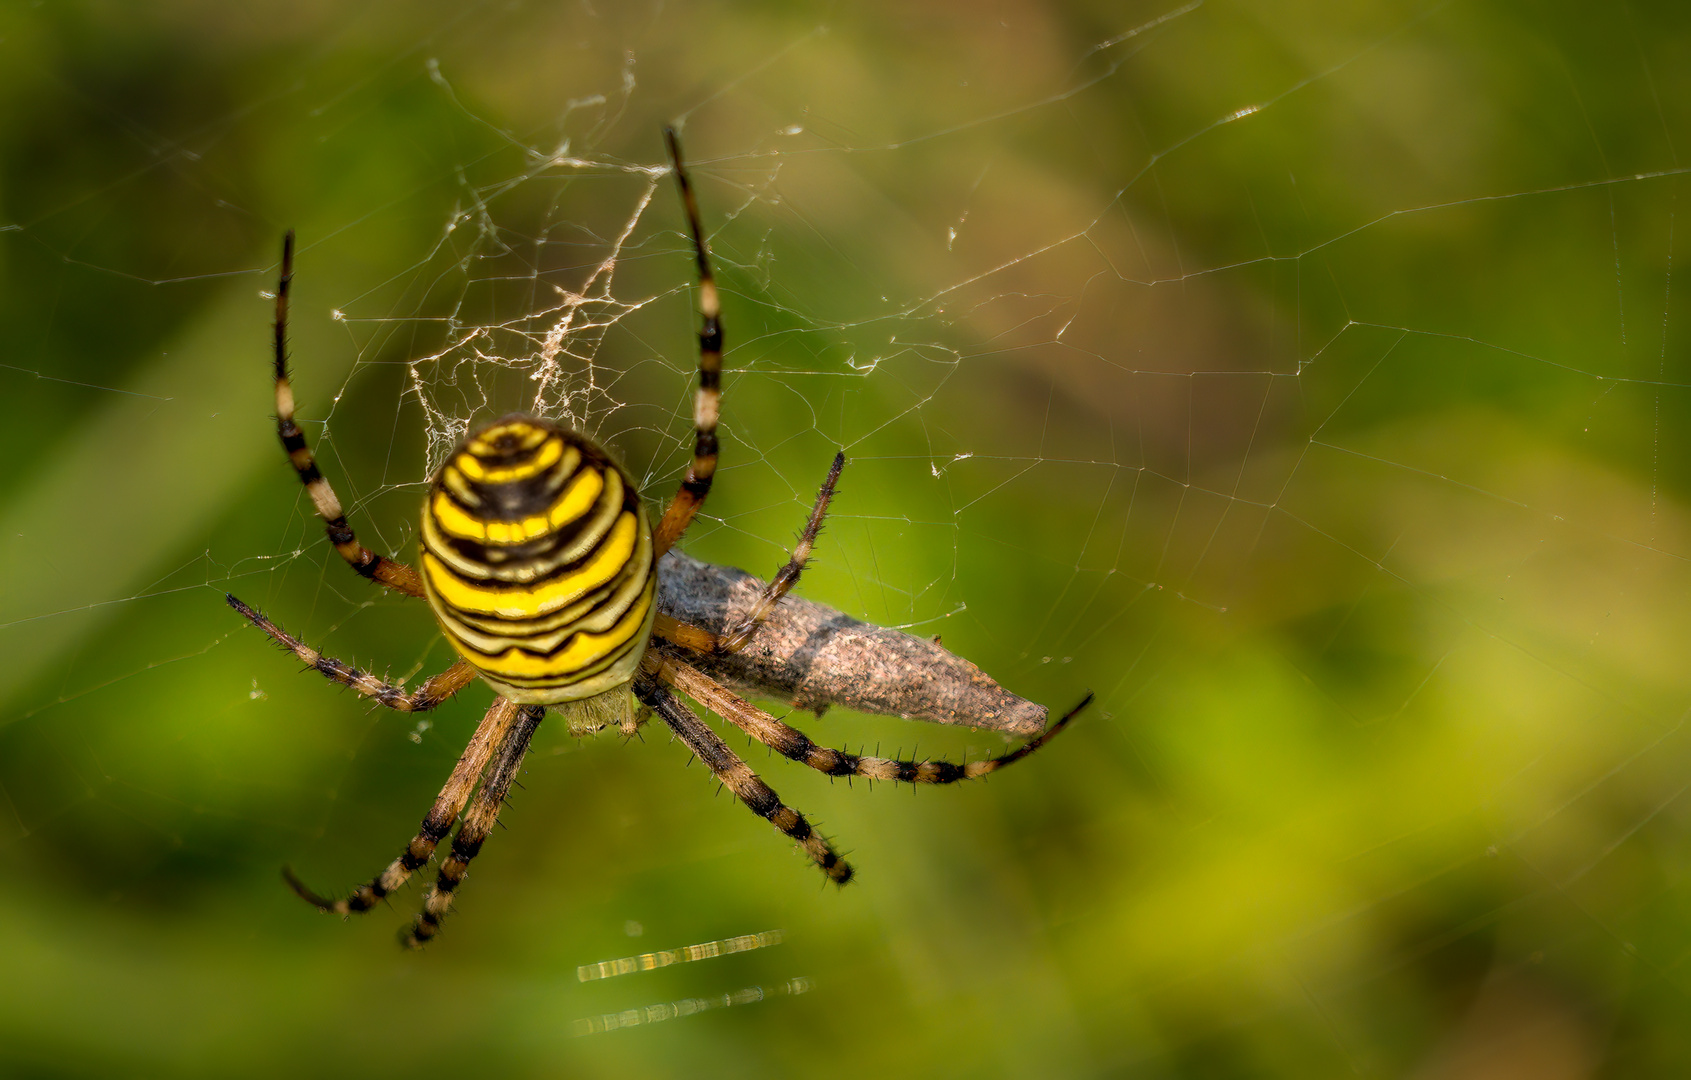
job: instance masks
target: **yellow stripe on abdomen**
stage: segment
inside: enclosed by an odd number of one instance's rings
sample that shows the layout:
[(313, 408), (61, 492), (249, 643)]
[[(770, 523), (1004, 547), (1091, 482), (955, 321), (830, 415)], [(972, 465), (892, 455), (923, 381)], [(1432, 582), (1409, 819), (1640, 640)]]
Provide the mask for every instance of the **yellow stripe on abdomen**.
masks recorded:
[(593, 556), (578, 569), (531, 589), (491, 589), (474, 586), (457, 577), (433, 554), (424, 550), (422, 560), (425, 576), (431, 588), (448, 606), (465, 611), (514, 619), (534, 618), (552, 612), (611, 580), (629, 560), (636, 546), (638, 522), (633, 512), (624, 511), (613, 526), (610, 535)]
[(466, 478), (485, 485), (506, 484), (529, 478), (549, 469), (561, 459), (564, 448), (563, 439), (555, 438), (542, 445), (532, 458), (517, 465), (501, 468), (488, 468), (472, 453), (467, 452), (458, 454), (453, 463)]
[(453, 648), (474, 666), (495, 691), (522, 704), (557, 704), (624, 690), (637, 671), (656, 610), (656, 579), (653, 537), (640, 497), (626, 471), (588, 437), (541, 418), (513, 415), (469, 434), (434, 477), (422, 513), (420, 571), (431, 608)]
[(532, 450), (551, 436), (550, 432), (525, 420), (510, 421), (483, 430), (477, 436), (466, 443), (465, 449), (471, 453), (480, 456), (494, 455), (500, 451), (499, 442), (510, 441), (518, 450)]
[(485, 521), (464, 511), (444, 492), (438, 492), (431, 497), (430, 512), (443, 532), (460, 538), (494, 544), (516, 544), (538, 539), (580, 517), (591, 508), (604, 487), (604, 474), (596, 469), (586, 469), (572, 480), (546, 513), (529, 517), (517, 522)]
[(495, 677), (530, 680), (569, 676), (589, 667), (623, 647), (644, 627), (651, 607), (651, 595), (646, 595), (632, 607), (617, 624), (603, 633), (579, 632), (567, 647), (549, 656), (531, 654), (517, 647), (492, 656), (459, 650), (480, 670)]

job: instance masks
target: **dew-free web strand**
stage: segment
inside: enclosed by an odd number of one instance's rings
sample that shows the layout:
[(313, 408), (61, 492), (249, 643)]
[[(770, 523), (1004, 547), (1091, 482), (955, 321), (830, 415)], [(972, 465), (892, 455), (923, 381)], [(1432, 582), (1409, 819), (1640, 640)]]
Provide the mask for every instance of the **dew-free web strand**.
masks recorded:
[(578, 981), (586, 982), (669, 966), (675, 964), (708, 959), (780, 944), (783, 939), (783, 931), (776, 929), (754, 934), (743, 935), (672, 949), (579, 966), (577, 970)]
[(806, 977), (796, 977), (768, 990), (757, 986), (705, 998), (689, 998), (575, 1020), (572, 1026), (572, 1034), (577, 1037), (625, 1028), (662, 1022), (711, 1010), (755, 1003), (770, 997), (785, 995), (795, 996), (813, 989), (813, 982)]

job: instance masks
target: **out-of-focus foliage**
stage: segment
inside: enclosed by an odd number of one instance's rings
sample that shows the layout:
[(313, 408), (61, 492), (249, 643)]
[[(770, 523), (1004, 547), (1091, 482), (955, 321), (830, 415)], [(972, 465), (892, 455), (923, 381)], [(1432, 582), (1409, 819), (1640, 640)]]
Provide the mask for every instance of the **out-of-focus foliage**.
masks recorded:
[[(177, 3), (12, 5), (0, 22), (0, 854), (0, 1071), (17, 1075), (373, 1075), (418, 1067), (477, 1076), (716, 1076), (1684, 1076), (1690, 1067), (1691, 784), (1691, 572), (1686, 184), (1691, 16), (1671, 3), (752, 4)], [(552, 186), (541, 151), (658, 166), (660, 123), (683, 116), (729, 299), (728, 464), (692, 553), (768, 572), (837, 444), (853, 457), (806, 596), (944, 640), (1017, 691), (1061, 709), (1091, 686), (1100, 704), (1072, 733), (988, 784), (941, 791), (846, 786), (753, 751), (749, 760), (853, 854), (861, 881), (837, 893), (654, 729), (629, 746), (543, 729), (520, 791), (435, 948), (403, 955), (388, 940), (421, 893), (347, 925), (315, 915), (280, 885), (284, 861), (326, 888), (375, 872), (407, 839), (488, 699), (479, 685), (420, 726), (300, 674), (222, 606), (233, 590), (333, 653), (412, 677), (449, 660), (424, 609), (375, 594), (329, 554), (268, 429), (267, 302), (281, 230), (301, 233), (294, 356), (321, 455), (368, 541), (405, 552), (426, 449), (407, 361), (439, 345), (453, 287), (500, 264), (489, 221), (527, 236), (624, 222), (644, 180), (632, 173)], [(671, 190), (660, 188), (619, 274), (619, 295), (647, 298), (597, 355), (627, 407), (605, 430), (665, 495), (686, 455), (690, 269)], [(987, 737), (834, 713), (801, 725), (829, 741), (952, 755), (997, 750)], [(781, 946), (583, 984), (578, 964), (778, 928)], [(579, 1019), (757, 987), (767, 1000), (581, 1037)]]

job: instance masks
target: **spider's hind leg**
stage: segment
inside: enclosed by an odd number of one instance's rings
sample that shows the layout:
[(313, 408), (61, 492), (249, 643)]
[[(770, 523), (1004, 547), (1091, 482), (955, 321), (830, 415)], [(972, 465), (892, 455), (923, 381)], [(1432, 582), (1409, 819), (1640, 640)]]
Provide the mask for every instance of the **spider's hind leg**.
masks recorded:
[(340, 500), (318, 468), (309, 445), (295, 418), (295, 401), (288, 369), (287, 337), (294, 245), (294, 233), (290, 230), (284, 235), (281, 268), (275, 295), (274, 350), (274, 384), (278, 435), (291, 463), (325, 525), (326, 534), (336, 550), (356, 572), (391, 589), (418, 598), (425, 596), (420, 577), (412, 567), (364, 548), (347, 521)]
[(717, 430), (720, 416), (723, 336), (720, 315), (720, 300), (711, 265), (708, 241), (701, 225), (696, 198), (682, 158), (678, 137), (673, 128), (665, 128), (664, 133), (694, 246), (697, 268), (700, 317), (698, 383), (694, 407), (695, 435), (693, 457), (683, 481), (664, 512), (654, 532), (654, 557), (661, 557), (684, 533), (710, 493), (718, 461), (719, 445)]

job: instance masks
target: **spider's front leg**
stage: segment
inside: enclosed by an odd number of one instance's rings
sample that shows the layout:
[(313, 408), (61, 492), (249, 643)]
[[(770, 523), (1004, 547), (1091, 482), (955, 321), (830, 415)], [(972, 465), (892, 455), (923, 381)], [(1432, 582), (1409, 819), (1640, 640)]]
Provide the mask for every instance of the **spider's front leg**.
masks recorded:
[(523, 707), (502, 698), (496, 698), (477, 728), (446, 783), (405, 851), (376, 877), (346, 897), (326, 898), (309, 889), (288, 867), (283, 869), (284, 878), (300, 897), (326, 913), (346, 915), (364, 912), (403, 885), (418, 868), (426, 864), (465, 808), (476, 785), (495, 751), (507, 743), (507, 738)]
[(436, 883), (425, 899), (423, 909), (401, 941), (410, 948), (420, 948), (438, 934), (443, 920), (450, 910), (456, 890), (467, 874), (470, 862), (476, 857), (493, 828), (535, 731), (546, 711), (543, 705), (513, 705), (515, 721), (464, 819), (447, 858), (442, 864)]
[(760, 778), (707, 726), (698, 719), (655, 675), (657, 660), (649, 653), (650, 668), (644, 667), (633, 683), (635, 696), (659, 715), (675, 734), (748, 809), (765, 819), (798, 844), (835, 884), (845, 885), (855, 873), (826, 839), (816, 832), (799, 812), (783, 804), (777, 794)]
[(873, 780), (887, 780), (919, 784), (948, 784), (981, 777), (1024, 758), (1042, 747), (1060, 732), (1094, 700), (1090, 691), (1076, 706), (1027, 743), (1004, 755), (960, 764), (940, 759), (910, 761), (855, 754), (820, 746), (799, 731), (754, 706), (707, 675), (676, 657), (659, 654), (655, 661), (659, 676), (706, 708), (724, 718), (785, 757), (832, 776), (860, 776)]

